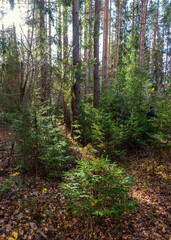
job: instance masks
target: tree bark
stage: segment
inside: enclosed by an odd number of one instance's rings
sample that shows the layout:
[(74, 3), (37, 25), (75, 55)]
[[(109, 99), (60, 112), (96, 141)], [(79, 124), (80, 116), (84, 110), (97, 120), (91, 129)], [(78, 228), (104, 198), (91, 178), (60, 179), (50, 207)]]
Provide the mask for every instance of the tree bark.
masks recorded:
[(115, 49), (114, 64), (114, 77), (115, 81), (117, 79), (118, 69), (119, 52), (120, 39), (120, 35), (121, 21), (121, 7), (120, 0), (116, 0), (116, 28), (115, 43)]
[(159, 4), (159, 0), (158, 0), (156, 14), (156, 18), (154, 32), (153, 42), (152, 55), (151, 71), (151, 78), (153, 81), (154, 67), (154, 59), (155, 55), (156, 43), (156, 34), (158, 30), (158, 18)]
[[(88, 13), (87, 9), (88, 10), (87, 6), (87, 2), (85, 0), (84, 11), (84, 63), (87, 67), (88, 48), (87, 47), (88, 42), (86, 41), (88, 40), (87, 37), (88, 39), (87, 32), (87, 11)], [(86, 102), (87, 90), (87, 74), (86, 72), (84, 83), (84, 99)]]
[[(48, 97), (49, 99), (51, 94), (51, 90), (52, 74), (52, 49), (51, 47), (52, 43), (52, 39), (51, 34), (52, 36), (52, 31), (51, 20), (49, 16), (49, 34), (48, 32), (49, 36), (49, 74), (48, 89)], [(50, 0), (48, 2), (49, 9), (50, 7), (51, 9), (51, 5)]]
[[(63, 6), (63, 56), (64, 60), (63, 67), (63, 73), (64, 71), (63, 78), (65, 82), (67, 77), (68, 71), (68, 8), (65, 6)], [(70, 126), (70, 112), (68, 107), (67, 102), (65, 98), (65, 96), (63, 93), (63, 101), (64, 117), (64, 123), (65, 123), (67, 128), (71, 127)]]
[(44, 7), (45, 5), (44, 0), (40, 0), (40, 48), (41, 66), (41, 75), (40, 79), (41, 93), (41, 99), (42, 103), (45, 103), (47, 99), (47, 61), (46, 44), (46, 33), (45, 29), (44, 12)]
[(108, 59), (108, 41), (109, 25), (109, 0), (105, 0), (104, 15), (104, 21), (103, 38), (103, 48), (102, 65), (102, 78), (104, 83), (102, 84), (104, 85), (103, 89), (106, 89), (107, 87), (108, 78), (107, 80), (108, 73), (108, 69), (107, 67)]
[(142, 0), (141, 16), (141, 22), (140, 37), (140, 41), (139, 56), (139, 63), (142, 71), (144, 65), (144, 61), (145, 45), (145, 35), (146, 23), (147, 7), (148, 0)]
[(101, 1), (99, 0), (95, 0), (95, 16), (94, 33), (94, 57), (95, 61), (94, 68), (94, 99), (93, 104), (94, 108), (98, 108), (99, 104), (100, 93), (99, 84), (99, 39), (100, 21), (100, 9)]
[(74, 126), (78, 120), (80, 108), (80, 85), (79, 66), (80, 61), (79, 56), (79, 5), (78, 0), (76, 0), (72, 2), (73, 14), (73, 65), (75, 69), (74, 77), (74, 81), (72, 89), (72, 99), (71, 103), (72, 113), (72, 137), (75, 133), (75, 128)]
[(132, 39), (134, 36), (134, 20), (135, 16), (134, 11), (135, 4), (135, 0), (133, 0), (133, 4), (132, 15)]
[(57, 25), (58, 33), (58, 46), (57, 55), (59, 69), (61, 67), (62, 53), (62, 28), (61, 13), (61, 0), (59, 0), (59, 10), (58, 15), (59, 13), (58, 18), (58, 27)]
[[(92, 0), (90, 0), (89, 3), (89, 43), (90, 47), (88, 51), (89, 68), (88, 73), (88, 87), (90, 87), (91, 85), (91, 79), (93, 78), (92, 76), (93, 70), (93, 66), (92, 68), (91, 62), (93, 58), (92, 49), (93, 42), (92, 37)], [(91, 92), (89, 90), (89, 88), (87, 88), (87, 93)]]
[(110, 63), (111, 55), (110, 57), (111, 51), (111, 22), (112, 24), (111, 17), (112, 4), (112, 0), (110, 0), (109, 16), (109, 27), (108, 42), (109, 40), (108, 45), (108, 64), (107, 77), (109, 84), (110, 85), (111, 85), (110, 76), (110, 67), (111, 69)]

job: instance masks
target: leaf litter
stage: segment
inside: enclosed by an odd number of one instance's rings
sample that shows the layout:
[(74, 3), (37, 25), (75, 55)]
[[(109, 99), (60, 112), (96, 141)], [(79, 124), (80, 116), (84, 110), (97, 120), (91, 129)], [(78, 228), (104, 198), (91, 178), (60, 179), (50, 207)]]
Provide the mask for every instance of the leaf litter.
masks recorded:
[[(128, 213), (123, 217), (119, 219), (115, 219), (111, 217), (105, 217), (99, 218), (91, 217), (84, 219), (68, 213), (65, 208), (65, 203), (66, 199), (62, 195), (57, 181), (44, 179), (39, 177), (23, 176), (22, 180), (23, 184), (21, 189), (16, 191), (11, 195), (4, 195), (1, 200), (0, 205), (0, 240), (32, 240), (37, 239), (41, 240), (46, 239), (51, 240), (73, 240), (77, 239), (116, 240), (128, 239), (133, 240), (137, 239), (170, 240), (171, 233), (170, 210), (170, 192), (171, 188), (170, 181), (170, 172), (168, 160), (164, 154), (158, 154), (150, 148), (147, 148), (137, 154), (132, 154), (126, 160), (128, 164), (124, 164), (128, 174), (132, 175), (137, 182), (133, 189), (132, 197), (138, 200), (138, 208), (133, 212)], [(91, 153), (88, 151), (88, 147), (83, 148), (74, 142), (72, 145), (77, 155), (82, 155), (90, 157)], [(0, 179), (3, 180), (9, 177), (13, 173), (11, 168), (11, 173), (4, 174)]]

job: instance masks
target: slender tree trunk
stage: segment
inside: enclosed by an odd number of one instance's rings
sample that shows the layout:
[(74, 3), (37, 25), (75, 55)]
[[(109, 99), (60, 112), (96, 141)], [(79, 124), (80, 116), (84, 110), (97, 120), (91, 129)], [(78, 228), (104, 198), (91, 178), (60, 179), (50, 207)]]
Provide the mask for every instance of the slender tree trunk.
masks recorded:
[(157, 77), (156, 75), (157, 87), (159, 90), (160, 86), (160, 73), (162, 73), (162, 71), (160, 67), (161, 66), (160, 63), (161, 63), (160, 58), (161, 53), (160, 48), (160, 38), (159, 27), (158, 25), (157, 36)]
[(90, 85), (92, 78), (92, 71), (93, 73), (91, 62), (93, 58), (92, 53), (92, 43), (93, 45), (92, 36), (92, 0), (90, 0), (89, 3), (89, 43), (90, 47), (88, 51), (89, 68), (88, 73), (88, 85), (87, 87), (89, 87), (89, 88), (87, 88), (87, 92), (88, 94), (89, 92)]
[(116, 0), (116, 28), (115, 43), (115, 49), (114, 64), (114, 77), (115, 81), (117, 79), (118, 69), (119, 52), (120, 39), (120, 35), (121, 21), (121, 7), (120, 0)]
[[(63, 74), (64, 81), (66, 80), (68, 72), (68, 7), (64, 6), (63, 9), (63, 53), (64, 61), (63, 68), (64, 76)], [(63, 93), (63, 101), (64, 107), (63, 105), (64, 111), (64, 123), (65, 123), (67, 128), (71, 127), (70, 126), (70, 112), (68, 107), (67, 102), (65, 98), (65, 96)]]
[(15, 49), (14, 47), (14, 52), (16, 60), (17, 63), (19, 61), (18, 57), (19, 57), (17, 43), (16, 30), (14, 23), (13, 26), (13, 35), (14, 43)]
[[(48, 97), (49, 99), (51, 94), (51, 90), (52, 74), (52, 49), (51, 47), (52, 43), (52, 39), (51, 34), (52, 36), (52, 31), (51, 20), (49, 16), (49, 34), (48, 32), (49, 38), (49, 74), (48, 89)], [(49, 9), (50, 7), (51, 9), (51, 5), (50, 0), (48, 2)]]
[(164, 34), (164, 30), (165, 24), (163, 23), (162, 35), (162, 39), (161, 42), (162, 40), (161, 47), (161, 72), (162, 70), (161, 80), (162, 82), (160, 83), (164, 83), (165, 75), (164, 77), (164, 72), (163, 59), (164, 45), (164, 39), (165, 35)]
[(132, 39), (134, 36), (134, 17), (135, 19), (134, 12), (135, 4), (135, 0), (133, 0), (133, 4), (132, 15)]
[(44, 7), (45, 5), (44, 0), (40, 0), (40, 48), (41, 66), (41, 75), (40, 79), (41, 93), (41, 100), (43, 104), (47, 99), (47, 61), (46, 44), (46, 33), (45, 29), (44, 12)]
[(171, 48), (170, 50), (170, 74), (169, 77), (171, 81)]
[(58, 23), (58, 54), (57, 52), (58, 56), (58, 64), (59, 68), (61, 67), (62, 53), (62, 26), (61, 13), (62, 15), (61, 10), (61, 0), (59, 0), (59, 8)]
[(148, 0), (142, 0), (141, 15), (141, 22), (140, 37), (140, 41), (139, 56), (139, 63), (142, 71), (144, 65), (144, 61), (145, 45), (145, 33), (146, 23), (147, 7)]
[(99, 39), (100, 21), (100, 7), (101, 1), (99, 0), (95, 0), (95, 16), (94, 33), (94, 57), (95, 61), (94, 68), (94, 100), (93, 105), (96, 109), (98, 107), (99, 103), (100, 94), (99, 83)]
[(68, 9), (65, 5), (63, 8), (63, 51), (64, 63), (64, 67), (63, 72), (64, 70), (64, 80), (66, 77), (67, 72), (66, 68), (67, 70), (68, 58)]
[(73, 13), (73, 65), (75, 68), (74, 81), (72, 89), (72, 99), (71, 104), (72, 112), (72, 137), (75, 133), (75, 128), (73, 125), (77, 123), (75, 122), (78, 121), (79, 114), (80, 108), (80, 85), (79, 66), (80, 61), (79, 56), (79, 5), (78, 0), (74, 0), (72, 3)]
[(158, 29), (158, 18), (159, 4), (159, 0), (158, 0), (156, 14), (156, 19), (154, 31), (153, 44), (152, 53), (152, 57), (151, 72), (151, 78), (153, 81), (154, 67), (154, 59), (155, 55), (156, 43), (156, 36)]
[(4, 24), (2, 24), (2, 44), (3, 58), (3, 63), (5, 63), (5, 39), (4, 32), (5, 34), (4, 29)]
[(111, 22), (111, 16), (112, 4), (112, 0), (110, 0), (109, 16), (109, 35), (108, 33), (109, 37), (109, 41), (108, 39), (109, 43), (108, 52), (108, 63), (107, 78), (108, 80), (110, 85), (111, 85), (110, 76), (110, 66), (111, 68), (110, 63), (111, 55), (110, 57), (111, 51), (110, 52), (111, 48), (111, 24), (112, 20)]
[(169, 49), (169, 45), (167, 41), (167, 47), (166, 54), (166, 58), (165, 71), (165, 75), (164, 73), (165, 77), (165, 84), (167, 82), (167, 78), (166, 78), (168, 71), (168, 61)]
[(14, 73), (16, 80), (15, 78), (15, 82), (12, 82), (12, 84), (14, 92), (18, 92), (18, 91), (20, 87), (20, 78), (21, 70), (19, 64), (19, 55), (17, 43), (16, 30), (15, 25), (13, 25), (13, 32), (14, 48), (15, 63), (14, 67), (15, 65), (15, 73)]
[(80, 42), (79, 47), (79, 51), (80, 63), (82, 60), (82, 45), (83, 37), (82, 39), (83, 35), (82, 37), (83, 33), (83, 29), (82, 24), (83, 26), (82, 19), (82, 14), (80, 14), (79, 17), (79, 44)]
[(140, 18), (139, 13), (139, 8), (140, 10), (139, 4), (139, 0), (137, 0), (136, 9), (137, 9), (136, 14), (136, 18), (134, 27), (135, 25), (137, 27), (139, 23)]
[(108, 28), (109, 22), (109, 0), (105, 0), (104, 15), (104, 22), (103, 39), (103, 48), (102, 65), (102, 78), (104, 82), (104, 89), (106, 89), (107, 85), (107, 79), (108, 81), (107, 77), (108, 73), (107, 74), (108, 67), (107, 69), (108, 57), (108, 40), (109, 26)]
[[(87, 43), (88, 38), (87, 33), (87, 13), (88, 15), (87, 11), (88, 13), (87, 9), (88, 11), (87, 5), (87, 1), (85, 1), (84, 10), (84, 63), (87, 68), (87, 63), (88, 51), (87, 47), (88, 41)], [(86, 102), (87, 90), (87, 74), (86, 72), (84, 83), (84, 99)]]

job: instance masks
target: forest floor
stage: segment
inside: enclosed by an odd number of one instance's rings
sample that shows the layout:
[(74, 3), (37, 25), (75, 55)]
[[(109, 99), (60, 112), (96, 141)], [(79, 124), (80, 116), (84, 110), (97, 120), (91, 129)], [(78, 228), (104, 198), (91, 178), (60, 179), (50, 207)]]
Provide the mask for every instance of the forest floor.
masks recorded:
[[(131, 154), (124, 159), (122, 165), (126, 170), (128, 174), (132, 175), (136, 182), (133, 190), (132, 197), (138, 200), (138, 206), (136, 210), (118, 219), (108, 217), (96, 219), (94, 217), (82, 219), (68, 213), (65, 208), (65, 198), (61, 195), (61, 191), (59, 187), (59, 183), (55, 180), (51, 180), (38, 177), (29, 176), (16, 173), (15, 164), (11, 153), (12, 145), (11, 137), (6, 129), (1, 128), (0, 135), (0, 168), (1, 172), (0, 179), (0, 198), (0, 240), (12, 240), (16, 239), (21, 240), (30, 240), (34, 239), (41, 240), (45, 239), (52, 240), (74, 240), (78, 239), (93, 240), (93, 239), (100, 240), (123, 240), (121, 239), (136, 240), (150, 239), (157, 240), (171, 240), (170, 196), (171, 186), (170, 180), (169, 159), (168, 154), (161, 150), (157, 150), (147, 146), (136, 153)], [(77, 156), (90, 154), (87, 147), (82, 147), (74, 141), (71, 141), (71, 147)], [(2, 167), (5, 158), (11, 162), (9, 170), (2, 172)], [(1, 194), (6, 189), (2, 189), (2, 181), (6, 180), (6, 185), (12, 185), (6, 194)], [(15, 178), (15, 181), (11, 183), (6, 179)]]

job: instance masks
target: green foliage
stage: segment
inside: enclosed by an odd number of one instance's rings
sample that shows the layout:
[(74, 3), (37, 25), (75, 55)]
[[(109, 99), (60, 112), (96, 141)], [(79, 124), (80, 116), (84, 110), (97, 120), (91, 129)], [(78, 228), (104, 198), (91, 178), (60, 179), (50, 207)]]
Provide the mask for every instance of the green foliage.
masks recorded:
[(126, 96), (125, 98), (121, 92), (117, 98), (115, 94), (111, 95), (106, 99), (102, 99), (102, 103), (100, 109), (95, 109), (87, 104), (82, 106), (80, 117), (80, 138), (83, 143), (86, 144), (90, 142), (97, 146), (101, 152), (105, 151), (111, 156), (120, 154), (125, 149), (132, 149), (140, 146), (146, 144), (146, 140), (151, 137), (150, 133), (152, 133), (154, 129), (151, 122), (147, 120), (146, 115), (145, 106), (140, 106), (139, 109), (128, 101)]
[(130, 197), (131, 189), (132, 184), (133, 186), (133, 181), (130, 177), (126, 177), (125, 172), (114, 163), (110, 163), (108, 159), (101, 158), (99, 159), (82, 159), (78, 161), (79, 166), (77, 168), (66, 174), (65, 178), (65, 182), (61, 186), (64, 191), (63, 194), (67, 196), (67, 205), (70, 210), (75, 214), (82, 216), (96, 215), (105, 216), (110, 215), (115, 216), (119, 216), (129, 210), (132, 209), (135, 203)]
[(155, 129), (153, 136), (160, 141), (160, 142), (169, 144), (171, 138), (170, 134), (171, 130), (171, 104), (168, 100), (170, 97), (170, 91), (169, 87), (167, 89), (163, 89), (159, 90), (164, 92), (162, 93), (158, 92), (157, 91), (153, 97), (155, 104), (157, 112), (156, 114), (158, 118), (152, 120), (153, 122), (153, 129)]
[[(69, 154), (68, 142), (63, 136), (58, 124), (54, 127), (53, 124), (54, 117), (49, 114), (50, 110), (48, 107), (44, 107), (39, 104), (38, 105), (34, 104), (29, 108), (25, 108), (22, 113), (11, 114), (10, 116), (13, 118), (11, 126), (15, 133), (17, 142), (18, 152), (23, 154), (19, 165), (22, 170), (33, 170), (33, 167), (37, 172), (40, 165), (45, 174), (52, 176), (58, 176), (62, 174), (61, 170), (66, 168), (67, 164), (69, 161), (70, 157), (68, 156)], [(64, 165), (64, 161), (65, 163), (65, 168)]]
[(97, 146), (102, 147), (101, 143), (102, 144), (109, 144), (111, 140), (111, 138), (114, 132), (113, 131), (113, 122), (112, 122), (110, 114), (107, 113), (101, 109), (97, 109), (93, 108), (90, 104), (82, 104), (82, 106), (79, 120), (80, 128), (80, 136), (83, 143), (86, 144), (89, 142), (91, 142)]
[(4, 180), (0, 180), (0, 198), (7, 194), (20, 189), (22, 185), (21, 179), (19, 175), (19, 173), (15, 173), (13, 174), (8, 178)]

